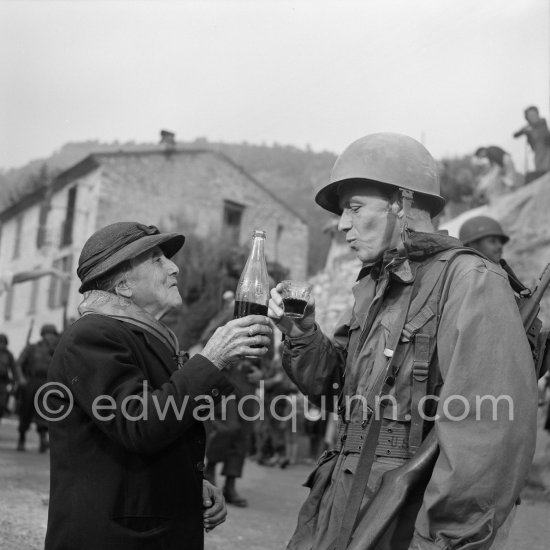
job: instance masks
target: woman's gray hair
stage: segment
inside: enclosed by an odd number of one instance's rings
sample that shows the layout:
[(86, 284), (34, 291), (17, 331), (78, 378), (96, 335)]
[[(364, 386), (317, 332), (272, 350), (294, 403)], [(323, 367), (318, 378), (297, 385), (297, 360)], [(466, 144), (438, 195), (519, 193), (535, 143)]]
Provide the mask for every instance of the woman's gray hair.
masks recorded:
[(112, 271), (107, 273), (103, 276), (91, 281), (83, 289), (83, 291), (95, 290), (99, 290), (116, 294), (116, 289), (119, 283), (126, 281), (128, 272), (135, 266), (135, 260), (129, 260), (124, 262)]

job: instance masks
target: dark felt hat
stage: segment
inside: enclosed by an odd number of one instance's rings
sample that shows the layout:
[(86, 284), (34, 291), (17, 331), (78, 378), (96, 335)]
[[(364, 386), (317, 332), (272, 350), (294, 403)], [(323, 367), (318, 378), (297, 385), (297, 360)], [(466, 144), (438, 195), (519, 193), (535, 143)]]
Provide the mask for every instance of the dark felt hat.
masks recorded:
[(176, 233), (160, 233), (157, 227), (144, 225), (136, 222), (117, 222), (96, 231), (85, 243), (79, 259), (77, 274), (82, 283), (79, 292), (83, 293), (83, 289), (88, 283), (105, 275), (124, 262), (135, 258), (157, 246), (161, 249), (167, 258), (171, 258), (183, 246), (185, 239), (183, 235)]

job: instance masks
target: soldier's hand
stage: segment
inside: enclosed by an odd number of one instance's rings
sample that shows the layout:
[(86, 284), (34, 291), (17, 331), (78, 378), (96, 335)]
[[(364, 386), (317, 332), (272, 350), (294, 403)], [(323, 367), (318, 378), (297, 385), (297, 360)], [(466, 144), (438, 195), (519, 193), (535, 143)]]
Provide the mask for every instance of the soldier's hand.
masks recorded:
[(271, 289), (271, 298), (269, 302), (269, 306), (268, 315), (284, 334), (292, 338), (302, 336), (313, 331), (315, 324), (315, 302), (313, 296), (311, 296), (306, 307), (303, 318), (291, 318), (284, 315), (283, 303), (281, 294), (282, 286), (280, 282), (275, 288)]
[(219, 368), (226, 368), (244, 356), (259, 357), (265, 355), (271, 342), (272, 329), (268, 317), (257, 315), (250, 315), (245, 317), (232, 320), (216, 330), (203, 349), (201, 354), (208, 359)]

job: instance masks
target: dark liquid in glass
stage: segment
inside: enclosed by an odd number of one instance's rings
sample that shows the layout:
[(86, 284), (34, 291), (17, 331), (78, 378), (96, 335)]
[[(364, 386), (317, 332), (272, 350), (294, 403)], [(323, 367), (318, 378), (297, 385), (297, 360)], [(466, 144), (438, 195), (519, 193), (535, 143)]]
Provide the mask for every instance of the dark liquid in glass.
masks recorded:
[(299, 299), (293, 298), (284, 298), (283, 301), (285, 315), (291, 317), (303, 317), (305, 309), (307, 305), (307, 301)]
[(234, 319), (240, 318), (249, 315), (262, 315), (267, 316), (268, 312), (268, 306), (248, 301), (235, 301), (234, 312)]

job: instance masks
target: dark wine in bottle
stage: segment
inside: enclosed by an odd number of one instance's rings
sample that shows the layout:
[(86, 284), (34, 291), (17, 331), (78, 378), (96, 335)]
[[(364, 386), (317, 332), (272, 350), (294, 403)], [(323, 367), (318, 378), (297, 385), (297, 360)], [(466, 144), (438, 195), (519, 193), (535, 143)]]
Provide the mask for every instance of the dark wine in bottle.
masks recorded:
[(263, 315), (267, 316), (268, 310), (268, 306), (260, 304), (247, 301), (235, 301), (234, 312), (234, 318), (238, 318), (243, 317), (249, 315)]
[(251, 250), (245, 266), (241, 275), (235, 295), (235, 301), (234, 318), (238, 318), (254, 314), (267, 315), (269, 299), (269, 281), (264, 252), (264, 244), (266, 236), (265, 232), (260, 230), (254, 230)]

